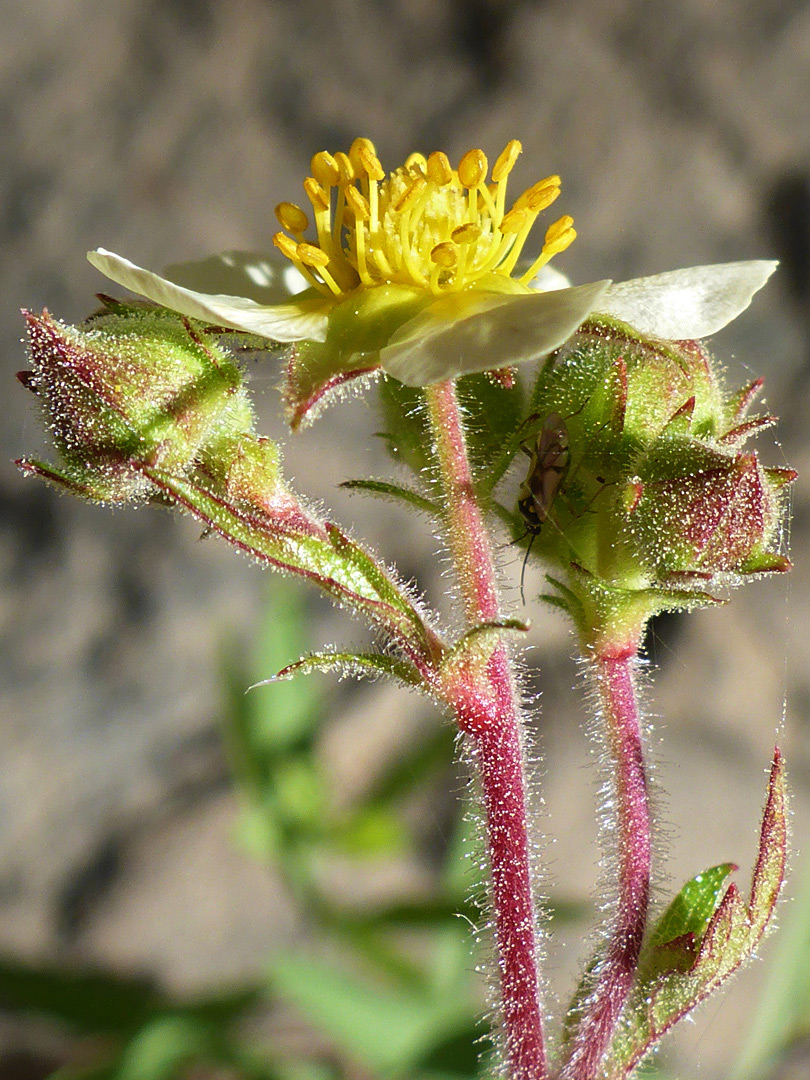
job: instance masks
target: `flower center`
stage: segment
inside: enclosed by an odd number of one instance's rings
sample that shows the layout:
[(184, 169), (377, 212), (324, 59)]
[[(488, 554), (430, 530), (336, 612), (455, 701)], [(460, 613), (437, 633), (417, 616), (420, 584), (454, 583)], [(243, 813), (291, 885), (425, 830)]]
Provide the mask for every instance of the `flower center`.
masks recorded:
[[(387, 178), (370, 140), (358, 137), (347, 154), (322, 151), (312, 158), (312, 174), (303, 185), (314, 214), (317, 243), (304, 238), (310, 219), (298, 205), (282, 201), (275, 211), (283, 230), (274, 236), (275, 245), (319, 292), (341, 298), (358, 288), (397, 283), (427, 289), (437, 295), (466, 288), (491, 273), (510, 279), (535, 220), (560, 194), (560, 176), (549, 176), (530, 187), (506, 210), (506, 181), (523, 147), (512, 139), (495, 162), (487, 184), (488, 160), (481, 149), (468, 150), (454, 171), (445, 153), (413, 154)], [(524, 286), (553, 255), (566, 249), (576, 236), (571, 216), (565, 215), (548, 227), (541, 253), (528, 269), (515, 279)]]

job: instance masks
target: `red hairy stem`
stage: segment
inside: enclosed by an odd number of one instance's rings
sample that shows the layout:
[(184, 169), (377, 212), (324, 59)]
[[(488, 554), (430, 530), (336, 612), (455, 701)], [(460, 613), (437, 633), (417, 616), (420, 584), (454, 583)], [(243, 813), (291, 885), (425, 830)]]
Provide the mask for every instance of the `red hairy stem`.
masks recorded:
[(651, 835), (648, 791), (635, 682), (638, 660), (637, 647), (634, 643), (622, 648), (599, 647), (594, 657), (601, 710), (612, 763), (618, 830), (618, 860), (619, 892), (618, 905), (604, 957), (594, 973), (594, 983), (575, 1034), (570, 1055), (560, 1074), (560, 1080), (596, 1080), (601, 1059), (614, 1033), (634, 978), (647, 919), (651, 869)]
[(494, 619), (499, 615), (499, 602), (491, 544), (475, 492), (469, 463), (461, 413), (454, 382), (446, 381), (428, 387), (426, 391), (434, 444), (439, 463), (441, 479), (444, 489), (447, 533), (455, 570), (462, 590), (466, 619), (473, 626)]
[[(545, 1080), (547, 1074), (537, 960), (537, 925), (532, 889), (526, 801), (526, 786), (519, 710), (511, 662), (505, 644), (496, 645), (483, 670), (472, 670), (457, 682), (453, 702), (459, 726), (469, 738), (483, 788), (486, 838), (500, 985), (500, 1000), (509, 1080)], [(445, 497), (448, 540), (462, 592), (467, 623), (472, 627), (498, 617), (499, 601), (491, 543), (475, 493), (466, 448), (462, 419), (454, 384), (449, 381), (426, 388), (431, 424)]]

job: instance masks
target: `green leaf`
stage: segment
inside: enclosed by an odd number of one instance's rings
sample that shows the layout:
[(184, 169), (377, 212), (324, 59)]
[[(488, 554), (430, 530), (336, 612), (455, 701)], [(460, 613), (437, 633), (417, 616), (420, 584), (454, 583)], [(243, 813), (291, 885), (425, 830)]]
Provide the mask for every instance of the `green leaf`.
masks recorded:
[(409, 750), (404, 750), (393, 759), (388, 766), (372, 783), (367, 796), (367, 805), (389, 806), (403, 796), (407, 796), (414, 788), (439, 771), (449, 767), (453, 759), (456, 736), (454, 728), (447, 722), (438, 722), (432, 732), (423, 734)]
[[(744, 900), (735, 884), (731, 884), (716, 904), (721, 867), (707, 873), (701, 885), (691, 881), (667, 915), (664, 932), (655, 936), (662, 944), (651, 945), (640, 968), (619, 1029), (600, 1067), (600, 1080), (621, 1080), (630, 1074), (663, 1034), (716, 989), (754, 952), (771, 920), (784, 879), (787, 850), (786, 792), (783, 759), (777, 748), (774, 757), (760, 835), (759, 850), (748, 901)], [(666, 942), (672, 929), (686, 931)]]
[(165, 1001), (155, 985), (146, 980), (116, 978), (99, 973), (74, 971), (45, 965), (39, 966), (8, 958), (0, 960), (0, 1005), (4, 1010), (47, 1016), (78, 1030), (88, 1032), (129, 1033), (165, 1006)]
[(166, 1016), (156, 1020), (141, 1031), (126, 1048), (114, 1076), (115, 1080), (172, 1080), (181, 1076), (180, 1069), (194, 1061), (213, 1056), (213, 1039), (207, 1027), (189, 1018)]
[(332, 831), (332, 839), (336, 848), (349, 854), (363, 858), (386, 856), (405, 850), (409, 847), (410, 833), (399, 815), (383, 807), (374, 806), (363, 808), (344, 822), (339, 823)]
[(662, 916), (651, 934), (648, 948), (654, 948), (671, 942), (676, 938), (689, 934), (702, 937), (722, 898), (723, 887), (731, 873), (739, 868), (733, 863), (724, 863), (698, 875), (686, 883)]
[[(228, 647), (223, 664), (222, 676), (226, 694), (223, 713), (224, 732), (229, 763), (241, 790), (250, 797), (261, 797), (266, 790), (274, 762), (290, 753), (307, 750), (324, 717), (319, 687), (311, 680), (281, 682), (265, 686), (257, 681), (276, 671), (287, 661), (291, 653), (303, 652), (307, 645), (307, 620), (302, 617), (302, 585), (281, 579), (272, 582), (262, 619), (255, 633), (249, 663), (245, 663), (243, 647), (234, 642)], [(246, 692), (251, 683), (256, 687), (250, 694)]]
[(179, 1002), (169, 1000), (147, 979), (117, 977), (94, 971), (78, 971), (65, 967), (29, 964), (12, 958), (0, 959), (0, 1007), (8, 1011), (47, 1016), (78, 1030), (94, 1033), (129, 1033), (166, 1010), (198, 1017), (218, 1023), (228, 1023), (255, 1004), (259, 992), (252, 988), (239, 989), (231, 993)]

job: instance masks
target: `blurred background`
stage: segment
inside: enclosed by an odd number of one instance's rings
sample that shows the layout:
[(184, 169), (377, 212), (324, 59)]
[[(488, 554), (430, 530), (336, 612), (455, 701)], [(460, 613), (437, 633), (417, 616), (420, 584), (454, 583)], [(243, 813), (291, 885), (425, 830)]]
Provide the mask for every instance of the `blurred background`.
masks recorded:
[[(414, 150), (483, 148), (492, 158), (512, 136), (523, 141), (517, 187), (556, 171), (564, 178), (560, 212), (573, 214), (580, 238), (556, 264), (575, 280), (622, 279), (715, 260), (780, 257), (781, 270), (747, 313), (713, 341), (734, 385), (764, 374), (768, 405), (783, 421), (759, 443), (767, 462), (798, 467), (791, 532), (792, 575), (749, 585), (727, 607), (660, 622), (650, 642), (649, 735), (660, 809), (661, 896), (707, 866), (734, 859), (749, 877), (769, 761), (776, 738), (786, 752), (794, 794), (794, 868), (782, 925), (753, 965), (665, 1046), (660, 1075), (723, 1080), (773, 995), (779, 993), (779, 1034), (751, 1049), (750, 1077), (806, 1078), (810, 1064), (808, 851), (810, 744), (808, 412), (810, 396), (810, 5), (789, 0), (682, 0), (678, 5), (626, 0), (67, 0), (0, 0), (0, 277), (4, 418), (0, 459), (0, 1007), (0, 1080), (38, 1080), (63, 1067), (62, 1077), (348, 1077), (465, 1075), (451, 1049), (473, 1029), (455, 1017), (427, 1049), (389, 1060), (385, 1043), (407, 1010), (373, 991), (374, 935), (360, 916), (388, 911), (393, 929), (433, 955), (453, 888), (452, 858), (464, 769), (449, 765), (451, 738), (426, 703), (384, 683), (358, 684), (314, 676), (314, 687), (281, 704), (241, 690), (310, 648), (364, 640), (347, 616), (309, 593), (274, 592), (275, 581), (185, 521), (152, 508), (111, 512), (66, 499), (15, 471), (12, 458), (44, 449), (34, 401), (12, 377), (25, 363), (19, 307), (47, 308), (69, 322), (85, 317), (104, 282), (84, 259), (86, 249), (103, 245), (151, 268), (229, 248), (268, 249), (280, 199), (298, 200), (311, 155), (369, 135), (389, 169)], [(572, 637), (560, 617), (532, 607), (531, 689), (543, 692), (532, 741), (537, 751), (549, 894), (560, 916), (548, 948), (558, 1013), (589, 946), (598, 876), (597, 781)], [(263, 361), (250, 366), (261, 430), (284, 438), (288, 476), (441, 603), (446, 584), (430, 528), (383, 505), (336, 489), (342, 478), (386, 473), (369, 399), (344, 404), (297, 437), (283, 436), (276, 372)], [(310, 992), (346, 964), (366, 1023), (387, 1033), (375, 1052), (367, 1051)], [(352, 913), (363, 964), (345, 955), (350, 933), (327, 925), (324, 896)], [(471, 1018), (479, 1005), (471, 960), (455, 958), (444, 987), (464, 985)], [(196, 1052), (194, 1039), (217, 1041), (227, 1028), (236, 1050)], [(279, 773), (293, 792), (287, 809), (269, 806)], [(272, 727), (279, 712), (299, 717), (291, 738)], [(519, 555), (504, 550), (504, 576), (517, 585)], [(312, 957), (312, 977), (304, 980), (294, 955)], [(442, 1064), (418, 1065), (439, 1047), (449, 1047)], [(341, 853), (324, 854), (329, 830)]]

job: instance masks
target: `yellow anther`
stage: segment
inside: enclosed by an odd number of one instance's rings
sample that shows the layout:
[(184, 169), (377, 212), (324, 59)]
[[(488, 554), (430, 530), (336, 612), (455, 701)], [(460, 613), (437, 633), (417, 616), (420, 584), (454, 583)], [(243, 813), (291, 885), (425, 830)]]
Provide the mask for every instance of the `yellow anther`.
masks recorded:
[(456, 265), (458, 258), (458, 254), (454, 245), (449, 242), (443, 242), (434, 246), (429, 254), (432, 262), (445, 269), (450, 269)]
[[(282, 232), (277, 232), (273, 238), (273, 242), (283, 255), (290, 259), (309, 284), (326, 296), (339, 294), (340, 291), (334, 280), (322, 266), (317, 266), (324, 280), (320, 282), (312, 273), (302, 259), (302, 248), (305, 255), (309, 249), (317, 252), (328, 261), (328, 257), (318, 248), (313, 245), (304, 243), (296, 244), (292, 239)], [(318, 265), (311, 261), (309, 265)]]
[(355, 222), (359, 223), (367, 221), (370, 216), (369, 204), (363, 195), (353, 185), (346, 188), (345, 196), (347, 206), (354, 216)]
[(428, 178), (435, 184), (440, 187), (445, 186), (451, 182), (453, 177), (453, 171), (448, 158), (444, 152), (440, 151), (434, 151), (428, 158), (426, 164), (426, 170)]
[[(573, 230), (573, 218), (569, 215), (564, 215), (551, 225), (547, 229), (544, 246), (553, 246), (557, 244), (561, 238)], [(573, 238), (572, 236), (565, 246), (569, 244)]]
[(316, 214), (321, 211), (328, 211), (330, 206), (330, 201), (328, 192), (323, 189), (317, 180), (313, 177), (309, 177), (304, 180), (303, 186), (306, 194), (311, 203)]
[(462, 157), (458, 167), (458, 174), (459, 180), (463, 187), (470, 189), (474, 189), (485, 180), (488, 166), (487, 157), (481, 149), (472, 149)]
[(349, 183), (354, 180), (356, 175), (354, 167), (348, 156), (342, 152), (338, 152), (333, 156), (339, 172), (339, 181), (342, 183)]
[(283, 255), (292, 260), (297, 261), (299, 257), (298, 254), (298, 244), (283, 232), (277, 232), (272, 239), (275, 246)]
[(572, 227), (570, 227), (552, 240), (545, 242), (542, 251), (543, 256), (550, 258), (555, 255), (560, 253), (569, 247), (576, 237), (576, 230)]
[(560, 176), (552, 175), (536, 183), (521, 194), (515, 202), (513, 209), (526, 209), (538, 213), (552, 203), (560, 193)]
[(365, 172), (372, 181), (380, 181), (384, 179), (385, 173), (376, 154), (369, 150), (365, 146), (361, 146), (359, 150), (358, 155)]
[(522, 145), (518, 140), (514, 139), (509, 141), (504, 149), (496, 160), (492, 170), (492, 180), (498, 182), (510, 173), (518, 157), (522, 151)]
[(376, 150), (371, 140), (363, 137), (356, 138), (350, 148), (348, 155), (356, 175), (363, 175), (366, 171), (362, 156), (364, 152), (371, 155), (376, 158)]
[(299, 234), (304, 232), (308, 226), (308, 218), (302, 209), (295, 204), (288, 202), (281, 202), (276, 206), (275, 211), (276, 217), (283, 228), (294, 234)]
[(425, 173), (427, 168), (427, 161), (424, 155), (419, 152), (414, 152), (409, 155), (405, 162), (405, 170), (415, 170)]
[(340, 173), (335, 158), (329, 153), (325, 151), (321, 151), (313, 156), (311, 163), (311, 171), (314, 178), (326, 189), (336, 185), (340, 178)]
[(454, 243), (460, 245), (467, 245), (475, 242), (480, 239), (482, 230), (479, 226), (472, 223), (466, 223), (452, 230), (451, 234), (451, 238)]
[(406, 210), (411, 208), (427, 184), (427, 180), (421, 176), (417, 176), (410, 185), (397, 202), (394, 207), (395, 212), (399, 214)]
[(506, 235), (519, 233), (525, 225), (529, 217), (529, 212), (525, 209), (520, 209), (515, 207), (508, 212), (503, 218), (500, 224), (499, 228), (502, 233)]
[(296, 250), (297, 258), (306, 266), (322, 268), (328, 265), (330, 260), (328, 255), (320, 248), (310, 243), (304, 242), (298, 244)]

